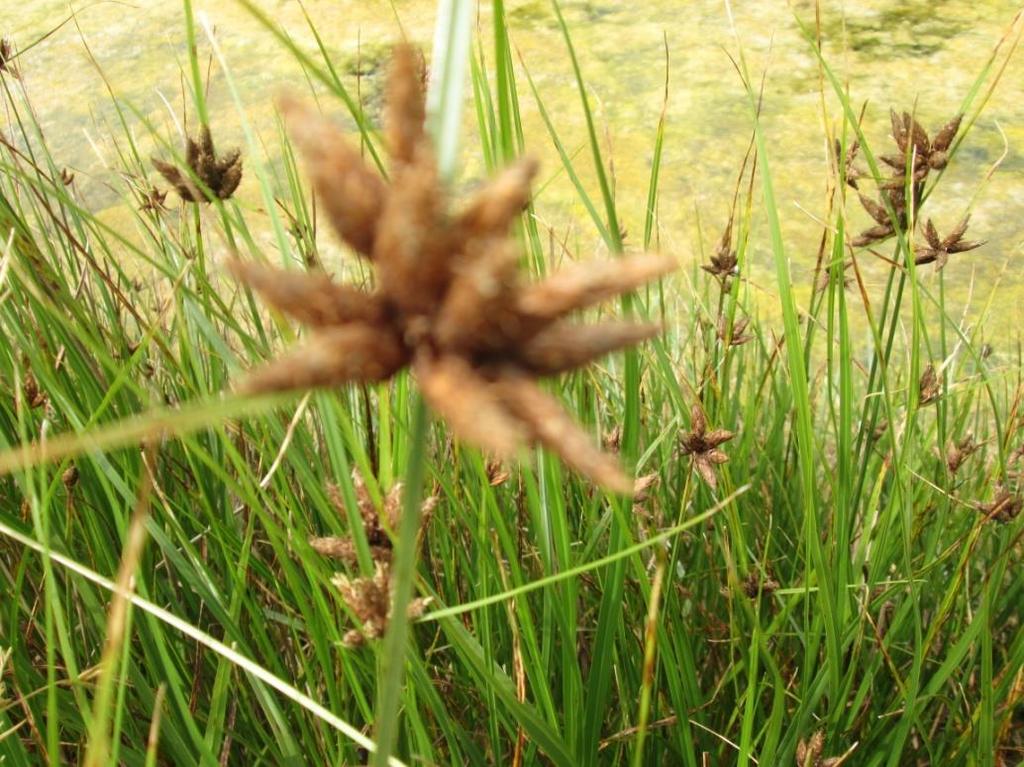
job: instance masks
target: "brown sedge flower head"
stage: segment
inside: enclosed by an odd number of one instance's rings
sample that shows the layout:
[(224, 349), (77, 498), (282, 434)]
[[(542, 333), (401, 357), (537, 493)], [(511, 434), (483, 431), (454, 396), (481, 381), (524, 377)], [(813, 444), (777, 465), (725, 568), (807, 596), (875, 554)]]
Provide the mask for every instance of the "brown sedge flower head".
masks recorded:
[(954, 230), (945, 239), (940, 237), (931, 219), (927, 221), (924, 231), (927, 245), (916, 247), (915, 252), (915, 265), (923, 265), (934, 263), (936, 271), (940, 271), (947, 263), (950, 255), (975, 249), (983, 245), (984, 241), (964, 241), (963, 237), (967, 231), (970, 215), (964, 217)]
[[(403, 483), (396, 483), (384, 496), (379, 506), (375, 503), (360, 473), (355, 468), (352, 473), (352, 483), (356, 499), (357, 509), (362, 520), (364, 534), (373, 560), (387, 564), (391, 559), (393, 545), (389, 534), (397, 531), (402, 511)], [(356, 542), (351, 536), (309, 537), (309, 546), (322, 555), (339, 560), (352, 568), (358, 564)], [(328, 497), (339, 515), (347, 519), (346, 505), (340, 489), (331, 483), (327, 488)], [(438, 501), (437, 495), (430, 495), (422, 501), (420, 510), (421, 536)]]
[(410, 366), (427, 403), (446, 420), (454, 434), (504, 459), (531, 442), (555, 451), (573, 469), (611, 490), (628, 494), (633, 485), (614, 458), (603, 453), (535, 379), (579, 368), (600, 356), (652, 337), (660, 331), (659, 325), (611, 321), (588, 326), (567, 321), (570, 313), (634, 289), (674, 269), (672, 259), (649, 255), (626, 257), (610, 263), (585, 263), (529, 285), (520, 280), (517, 268), (518, 250), (508, 236), (509, 227), (527, 204), (536, 164), (528, 159), (511, 166), (485, 185), (460, 212), (452, 212), (425, 130), (421, 59), (412, 47), (402, 45), (395, 48), (388, 86), (386, 133), (392, 164), (389, 183), (371, 169), (338, 129), (312, 109), (288, 98), (280, 103), (294, 142), (305, 161), (322, 206), (339, 237), (374, 266), (377, 287), (371, 293), (333, 282), (324, 275), (281, 270), (234, 261), (232, 272), (279, 310), (314, 328), (308, 344), (254, 372), (240, 387), (245, 394), (331, 386), (357, 381), (383, 381)]
[[(380, 638), (386, 633), (392, 613), (393, 602), (392, 597), (393, 584), (389, 564), (377, 561), (373, 576), (353, 579), (339, 573), (332, 580), (342, 599), (359, 622), (360, 626), (349, 631), (343, 636), (342, 643), (347, 649), (361, 646), (366, 640)], [(420, 618), (430, 602), (431, 598), (413, 598), (407, 606), (407, 616), (411, 619)]]
[(819, 730), (812, 735), (810, 739), (806, 741), (802, 739), (798, 742), (795, 756), (797, 767), (836, 767), (843, 762), (842, 757), (834, 757), (822, 758), (825, 740), (824, 732)]
[(922, 374), (918, 384), (919, 390), (919, 405), (927, 405), (933, 403), (938, 400), (941, 390), (941, 382), (937, 374), (933, 364), (929, 364)]
[[(209, 126), (203, 124), (198, 141), (190, 136), (186, 138), (185, 161), (190, 172), (184, 172), (176, 166), (155, 157), (151, 157), (152, 164), (185, 202), (210, 202), (215, 198), (224, 200), (230, 198), (237, 188), (242, 178), (242, 162), (240, 150), (236, 148), (219, 157), (216, 153)], [(204, 188), (200, 188), (195, 184), (193, 177), (201, 182)]]
[(905, 111), (901, 113), (891, 110), (890, 115), (893, 138), (899, 151), (897, 155), (882, 155), (880, 159), (899, 173), (905, 174), (909, 162), (915, 181), (922, 181), (930, 170), (943, 170), (948, 163), (948, 151), (959, 129), (964, 114), (956, 115), (936, 132), (934, 138), (929, 137), (928, 133), (912, 115)]
[(17, 79), (21, 76), (13, 62), (16, 56), (13, 43), (9, 37), (3, 36), (0, 40), (0, 74), (6, 73)]
[(70, 491), (77, 485), (80, 478), (80, 473), (78, 468), (73, 464), (62, 473), (61, 479), (62, 483), (67, 490)]
[(142, 194), (142, 201), (139, 207), (140, 211), (156, 213), (166, 210), (165, 203), (167, 192), (160, 190), (154, 186)]
[(22, 385), (23, 402), (31, 409), (37, 409), (44, 406), (48, 403), (48, 397), (45, 391), (42, 390), (33, 374), (29, 371), (25, 376)]
[(976, 508), (985, 515), (987, 520), (992, 520), (1002, 523), (1009, 523), (1016, 518), (1024, 507), (1024, 499), (1018, 494), (1013, 492), (1003, 484), (997, 484), (992, 500), (985, 503), (977, 503)]
[[(930, 137), (920, 124), (910, 113), (890, 110), (892, 136), (899, 153), (881, 155), (879, 159), (896, 172), (894, 176), (882, 180), (880, 185), (881, 201), (876, 201), (862, 194), (858, 195), (862, 205), (876, 223), (851, 241), (853, 247), (863, 247), (877, 243), (895, 234), (897, 228), (906, 228), (908, 217), (906, 191), (908, 187), (916, 209), (922, 199), (925, 181), (931, 170), (943, 170), (948, 162), (948, 151), (959, 128), (963, 115), (957, 115)], [(864, 175), (856, 172), (855, 178)]]
[(764, 596), (770, 596), (780, 588), (780, 583), (767, 572), (763, 574), (758, 570), (755, 569), (750, 571), (746, 578), (742, 581), (741, 586), (742, 593), (749, 599), (756, 599), (759, 595)]
[(837, 137), (833, 143), (833, 154), (837, 171), (841, 171), (847, 185), (856, 190), (860, 179), (864, 175), (855, 164), (860, 147), (859, 140), (854, 139), (847, 149), (844, 157), (842, 150), (842, 143)]
[(724, 291), (730, 278), (738, 274), (738, 258), (737, 251), (731, 247), (731, 237), (733, 222), (731, 218), (721, 238), (709, 260), (709, 264), (702, 264), (701, 269), (709, 273), (719, 280)]
[(960, 467), (965, 463), (967, 459), (981, 448), (981, 445), (974, 440), (973, 435), (968, 434), (963, 438), (955, 442), (950, 441), (947, 446), (945, 457), (946, 464), (950, 474), (956, 474)]
[(734, 437), (734, 433), (723, 429), (707, 430), (707, 422), (702, 409), (699, 405), (693, 405), (691, 411), (691, 429), (683, 434), (680, 440), (680, 451), (682, 455), (689, 456), (693, 467), (713, 490), (717, 488), (717, 479), (714, 467), (729, 461), (728, 456), (718, 447)]
[(740, 318), (730, 323), (725, 314), (720, 315), (716, 330), (716, 337), (725, 344), (731, 347), (744, 345), (754, 339), (753, 334), (747, 334), (746, 331), (749, 325), (749, 318)]

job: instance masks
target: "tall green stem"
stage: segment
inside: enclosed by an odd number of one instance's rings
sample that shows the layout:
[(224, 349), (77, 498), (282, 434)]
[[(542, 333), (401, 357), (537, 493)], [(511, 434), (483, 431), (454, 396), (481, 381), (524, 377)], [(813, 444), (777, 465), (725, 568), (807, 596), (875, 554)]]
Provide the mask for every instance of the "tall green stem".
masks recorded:
[(412, 597), (416, 563), (416, 542), (419, 528), (422, 487), (425, 472), (428, 414), (422, 399), (417, 398), (413, 408), (413, 421), (409, 461), (407, 469), (402, 512), (393, 570), (394, 586), (392, 597), (392, 614), (382, 650), (382, 684), (379, 691), (376, 711), (377, 745), (373, 763), (377, 767), (386, 767), (398, 733), (398, 712), (402, 691), (405, 651), (409, 630), (407, 607)]
[[(428, 422), (428, 412), (422, 400), (417, 398), (412, 407), (413, 411), (410, 456), (406, 474), (403, 510), (394, 562), (391, 618), (382, 649), (382, 672), (376, 711), (377, 747), (373, 763), (377, 767), (386, 766), (398, 734), (398, 712), (401, 701), (405, 654), (409, 631), (407, 607), (412, 597), (417, 553), (416, 543), (420, 521), (420, 502), (425, 471)], [(471, 5), (469, 0), (440, 0), (438, 10), (431, 67), (432, 75), (427, 96), (427, 127), (437, 147), (439, 175), (446, 181), (450, 181), (455, 171), (461, 121), (463, 94), (471, 37)]]

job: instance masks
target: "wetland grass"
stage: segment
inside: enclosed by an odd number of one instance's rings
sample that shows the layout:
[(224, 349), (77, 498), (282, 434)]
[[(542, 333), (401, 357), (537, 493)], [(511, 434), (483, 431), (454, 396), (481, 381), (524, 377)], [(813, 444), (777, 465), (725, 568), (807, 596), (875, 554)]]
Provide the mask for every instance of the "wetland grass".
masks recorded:
[[(753, 136), (709, 257), (624, 256), (626, 224), (641, 226), (644, 251), (656, 241), (663, 194), (664, 123), (654, 127), (646, 219), (622, 221), (613, 172), (585, 80), (589, 52), (577, 51), (557, 4), (553, 10), (579, 90), (586, 153), (573, 152), (537, 83), (516, 66), (502, 1), (470, 47), (468, 4), (453, 0), (447, 51), (467, 50), (477, 131), (470, 143), (494, 174), (461, 209), (448, 204), (461, 81), (458, 62), (436, 52), (429, 61), (433, 90), (423, 102), (423, 60), (400, 46), (378, 131), (322, 45), (312, 55), (248, 0), (239, 0), (300, 63), (325, 106), (347, 105), (357, 140), (296, 98), (282, 102), (281, 157), (267, 162), (215, 36), (202, 40), (185, 1), (187, 111), (208, 125), (207, 88), (226, 88), (240, 111), (247, 173), (199, 139), (169, 179), (181, 200), (157, 190), (142, 148), (171, 146), (130, 105), (115, 101), (124, 131), (110, 136), (109, 176), (129, 219), (123, 228), (92, 212), (31, 109), (31, 51), (0, 77), (0, 573), (0, 758), (5, 764), (489, 764), (870, 765), (1014, 765), (1024, 760), (1024, 657), (1021, 495), (1024, 478), (1024, 385), (1016, 339), (992, 340), (946, 307), (943, 264), (952, 253), (985, 258), (981, 243), (964, 240), (970, 204), (944, 239), (932, 221), (947, 167), (955, 166), (1021, 32), (1019, 18), (943, 128), (930, 137), (913, 111), (891, 111), (892, 156), (874, 152), (878, 107), (857, 111), (812, 30), (795, 21), (821, 74), (825, 157), (818, 267), (808, 285), (793, 285), (789, 265), (805, 256), (786, 247), (766, 121), (737, 36), (737, 93), (748, 98)], [(592, 260), (594, 245), (545, 228), (521, 146), (550, 140), (608, 261)], [(776, 313), (758, 304), (750, 266), (758, 259), (774, 264)], [(320, 249), (335, 235), (351, 250), (342, 281), (327, 277)], [(543, 112), (547, 137), (523, 136), (520, 115), (529, 107)], [(217, 63), (213, 83), (202, 81), (199, 55), (208, 43)], [(864, 281), (869, 261), (887, 269), (881, 289)], [(419, 394), (443, 417), (431, 424)], [(597, 305), (622, 294), (618, 311)]]

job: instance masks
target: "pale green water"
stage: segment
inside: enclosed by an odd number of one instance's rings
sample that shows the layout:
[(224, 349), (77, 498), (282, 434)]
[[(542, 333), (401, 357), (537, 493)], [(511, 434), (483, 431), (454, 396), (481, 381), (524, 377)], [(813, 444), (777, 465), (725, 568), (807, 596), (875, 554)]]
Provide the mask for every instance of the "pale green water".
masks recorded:
[[(671, 57), (668, 121), (659, 210), (661, 248), (689, 264), (698, 258), (697, 210), (704, 227), (704, 247), (717, 237), (727, 217), (733, 179), (749, 137), (750, 124), (744, 92), (726, 53), (737, 49), (724, 4), (717, 1), (564, 1), (592, 101), (614, 162), (618, 198), (632, 242), (640, 239), (655, 126), (661, 109), (664, 72), (663, 36), (667, 36)], [(823, 2), (821, 21), (829, 61), (849, 81), (854, 103), (869, 102), (865, 125), (877, 148), (887, 149), (888, 107), (916, 108), (924, 124), (932, 129), (954, 113), (1017, 10), (1014, 1), (870, 0), (845, 4)], [(974, 307), (980, 308), (995, 280), (1001, 280), (990, 334), (1015, 334), (1022, 318), (1024, 239), (1024, 66), (1019, 55), (1011, 62), (1000, 85), (936, 195), (930, 212), (944, 231), (972, 204), (972, 237), (989, 240), (983, 249), (955, 258), (946, 271), (951, 294), (961, 303), (975, 284)], [(785, 236), (797, 283), (809, 283), (825, 204), (826, 154), (817, 67), (793, 20), (793, 13), (813, 24), (813, 2), (734, 2), (736, 26), (753, 72), (768, 68), (764, 115)], [(113, 110), (74, 26), (69, 24), (27, 56), (22, 67), (32, 101), (58, 154), (79, 173), (82, 191), (99, 207), (116, 199), (107, 185), (115, 159), (110, 141)], [(181, 113), (179, 68), (184, 36), (180, 4), (145, 0), (131, 4), (108, 2), (79, 7), (79, 27), (115, 92), (173, 135), (171, 116), (160, 95)], [(195, 6), (211, 20), (241, 89), (247, 113), (273, 154), (272, 94), (286, 86), (301, 90), (307, 86), (288, 56), (239, 6), (228, 0), (197, 0)], [(565, 143), (582, 167), (588, 165), (583, 120), (565, 49), (548, 0), (508, 1), (512, 38), (532, 74)], [(339, 61), (351, 61), (361, 41), (368, 49), (398, 38), (399, 20), (410, 37), (429, 47), (436, 3), (421, 0), (307, 0), (306, 8)], [(583, 254), (600, 249), (592, 230), (560, 167), (522, 75), (520, 82), (529, 151), (545, 161), (539, 212), (563, 236), (568, 225)], [(10, 33), (23, 45), (67, 17), (67, 0), (31, 0), (20, 4)], [(214, 74), (210, 99), (222, 147), (243, 141), (223, 79)], [(297, 2), (280, 0), (263, 4), (311, 52), (314, 47)], [(754, 285), (770, 294), (773, 283), (764, 221), (756, 218)], [(466, 180), (479, 175), (481, 163), (470, 136), (463, 165)], [(252, 178), (243, 181), (242, 200), (256, 200)], [(479, 19), (485, 37), (490, 31), (490, 15), (482, 6)], [(839, 107), (827, 98), (831, 122), (838, 124)], [(986, 172), (1006, 150), (1005, 158), (986, 182)], [(880, 283), (882, 270), (868, 271), (872, 287)], [(862, 223), (862, 212), (851, 207), (855, 227)], [(152, 146), (140, 124), (141, 145)], [(927, 274), (925, 284), (936, 290), (935, 278)], [(471, 110), (466, 125), (475, 131)]]

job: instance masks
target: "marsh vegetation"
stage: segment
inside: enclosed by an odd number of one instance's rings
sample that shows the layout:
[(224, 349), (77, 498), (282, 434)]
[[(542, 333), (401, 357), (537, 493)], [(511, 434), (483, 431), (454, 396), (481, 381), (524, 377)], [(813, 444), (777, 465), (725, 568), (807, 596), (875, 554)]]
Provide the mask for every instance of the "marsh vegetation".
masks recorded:
[[(792, 69), (776, 88), (761, 29), (721, 8), (716, 19), (730, 39), (713, 75), (729, 119), (710, 102), (700, 140), (674, 124), (695, 109), (678, 47), (659, 33), (654, 48), (604, 53), (602, 18), (631, 12), (600, 3), (444, 3), (433, 50), (425, 3), (376, 8), (375, 38), (349, 50), (349, 29), (239, 0), (220, 26), (186, 0), (166, 30), (178, 95), (159, 109), (112, 86), (86, 133), (97, 163), (72, 158), (77, 140), (35, 86), (50, 55), (32, 40), (6, 39), (0, 50), (0, 639), (0, 760), (7, 764), (343, 764), (1018, 765), (1024, 758), (1023, 570), (1024, 414), (1015, 284), (1020, 248), (1019, 210), (1021, 121), (988, 121), (1013, 81), (1024, 20), (1009, 13), (980, 58), (937, 74), (927, 68), (983, 23), (962, 9), (940, 17), (903, 2), (874, 15), (796, 4), (776, 32)], [(605, 57), (643, 68), (653, 85), (639, 102), (587, 79)], [(852, 88), (862, 53), (902, 82), (919, 80), (923, 98)], [(257, 77), (266, 50), (290, 80), (279, 99)], [(810, 94), (809, 120), (779, 109), (789, 88)], [(543, 31), (549, 47), (517, 46), (519, 25)], [(798, 158), (799, 173), (774, 174), (777, 157)], [(564, 83), (550, 76), (542, 56), (561, 60)]]

